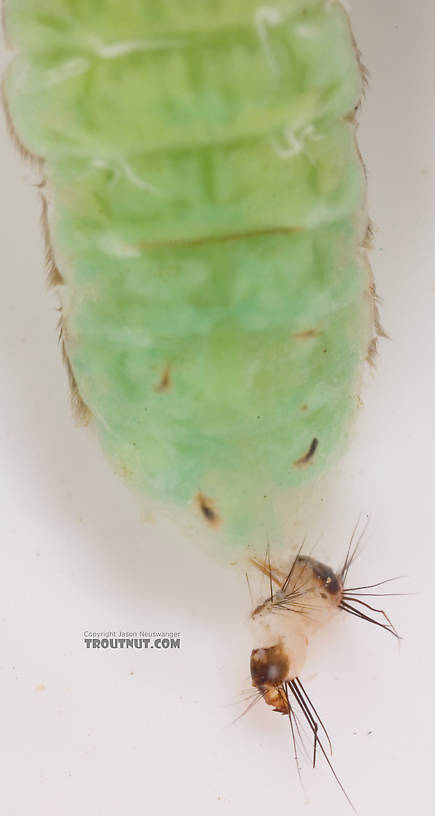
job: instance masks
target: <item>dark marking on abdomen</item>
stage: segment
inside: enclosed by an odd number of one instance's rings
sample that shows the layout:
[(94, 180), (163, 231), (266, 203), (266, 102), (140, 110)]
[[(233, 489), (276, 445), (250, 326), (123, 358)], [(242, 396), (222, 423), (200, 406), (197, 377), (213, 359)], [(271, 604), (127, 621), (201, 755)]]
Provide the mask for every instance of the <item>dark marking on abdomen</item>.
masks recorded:
[(300, 458), (293, 462), (293, 465), (299, 467), (304, 466), (311, 463), (313, 457), (317, 449), (319, 443), (317, 438), (313, 438), (310, 446), (307, 452)]
[(215, 508), (213, 500), (207, 497), (203, 493), (199, 492), (196, 497), (198, 502), (199, 507), (204, 517), (211, 527), (218, 527), (220, 523), (220, 519), (218, 514)]

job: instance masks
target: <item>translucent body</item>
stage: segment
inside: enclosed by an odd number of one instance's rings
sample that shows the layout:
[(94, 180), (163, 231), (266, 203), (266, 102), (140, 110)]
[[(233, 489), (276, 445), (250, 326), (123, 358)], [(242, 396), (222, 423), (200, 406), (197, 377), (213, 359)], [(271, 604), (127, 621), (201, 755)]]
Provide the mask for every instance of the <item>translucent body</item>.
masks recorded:
[[(47, 189), (50, 249), (63, 310), (62, 325), (66, 353), (80, 397), (94, 417), (105, 447), (120, 471), (140, 489), (176, 505), (189, 505), (215, 536), (221, 532), (237, 544), (264, 542), (265, 533), (282, 536), (281, 508), (283, 492), (323, 469), (344, 442), (355, 407), (361, 368), (373, 336), (373, 304), (371, 282), (363, 245), (367, 228), (364, 173), (355, 141), (353, 113), (361, 94), (361, 73), (348, 21), (339, 3), (320, 0), (287, 0), (265, 8), (253, 0), (191, 0), (182, 4), (165, 0), (104, 0), (93, 4), (85, 0), (8, 0), (6, 16), (8, 36), (19, 49), (6, 79), (7, 105), (21, 145), (42, 160)], [(315, 455), (306, 457), (316, 439)]]

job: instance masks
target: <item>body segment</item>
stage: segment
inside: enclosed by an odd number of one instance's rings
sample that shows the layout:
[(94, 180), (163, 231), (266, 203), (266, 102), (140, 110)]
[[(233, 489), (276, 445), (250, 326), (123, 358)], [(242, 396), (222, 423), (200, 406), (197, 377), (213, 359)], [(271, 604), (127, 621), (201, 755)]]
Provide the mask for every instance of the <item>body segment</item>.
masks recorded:
[(335, 451), (342, 446), (355, 408), (361, 369), (373, 337), (373, 293), (364, 245), (367, 229), (365, 178), (356, 143), (353, 113), (361, 97), (361, 72), (347, 16), (338, 2), (289, 0), (265, 8), (252, 0), (176, 3), (130, 0), (122, 5), (110, 0), (92, 6), (83, 0), (8, 1), (6, 19), (9, 38), (19, 48), (6, 78), (6, 101), (15, 131), (25, 150), (40, 158), (44, 177), (53, 279), (59, 290), (66, 357), (80, 398), (96, 421), (104, 445), (119, 470), (138, 488), (176, 505), (190, 505), (211, 530), (244, 544), (282, 533), (281, 503), (287, 489), (323, 469)]

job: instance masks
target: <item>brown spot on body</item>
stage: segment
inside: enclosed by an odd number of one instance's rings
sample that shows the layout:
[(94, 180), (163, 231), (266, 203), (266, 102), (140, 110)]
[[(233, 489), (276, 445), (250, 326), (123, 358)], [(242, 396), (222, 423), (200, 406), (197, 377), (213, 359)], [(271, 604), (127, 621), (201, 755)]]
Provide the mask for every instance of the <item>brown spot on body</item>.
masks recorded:
[(287, 677), (289, 670), (289, 665), (288, 658), (283, 649), (281, 643), (275, 645), (267, 648), (254, 649), (251, 654), (251, 660), (250, 667), (253, 684), (257, 687), (270, 685), (275, 686), (280, 685)]
[(307, 465), (312, 463), (312, 460), (317, 449), (319, 443), (317, 438), (313, 438), (310, 446), (307, 452), (301, 457), (293, 462), (293, 465), (297, 467), (303, 467)]
[(171, 380), (171, 369), (170, 364), (167, 364), (163, 372), (159, 383), (153, 386), (154, 391), (161, 393), (167, 391), (171, 388), (172, 381)]
[(288, 714), (288, 701), (283, 689), (283, 684), (287, 679), (289, 671), (289, 662), (280, 642), (272, 647), (255, 649), (251, 653), (251, 660), (250, 665), (252, 685), (259, 690), (267, 704), (271, 706), (277, 711), (284, 714)]
[(200, 492), (196, 496), (198, 503), (199, 507), (204, 517), (211, 527), (217, 528), (220, 524), (220, 519), (216, 509), (214, 501)]
[(310, 339), (318, 337), (321, 333), (316, 329), (310, 329), (294, 334), (295, 339)]

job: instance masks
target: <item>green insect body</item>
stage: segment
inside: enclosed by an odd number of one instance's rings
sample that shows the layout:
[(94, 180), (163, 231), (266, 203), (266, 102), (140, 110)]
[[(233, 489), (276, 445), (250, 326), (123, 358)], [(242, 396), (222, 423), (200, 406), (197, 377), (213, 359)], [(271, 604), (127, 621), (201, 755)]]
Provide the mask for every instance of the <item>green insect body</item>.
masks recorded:
[(25, 151), (40, 159), (46, 184), (44, 194), (51, 279), (60, 292), (65, 353), (76, 398), (94, 419), (109, 457), (134, 485), (171, 505), (190, 505), (216, 535), (244, 545), (282, 534), (287, 489), (320, 472), (344, 443), (355, 407), (362, 366), (374, 345), (374, 296), (365, 246), (367, 227), (365, 174), (356, 144), (354, 112), (362, 95), (362, 73), (346, 13), (338, 2), (323, 0), (279, 0), (266, 8), (256, 0), (104, 0), (9, 0), (6, 10), (6, 33), (17, 51), (5, 79), (6, 105), (15, 134)]

